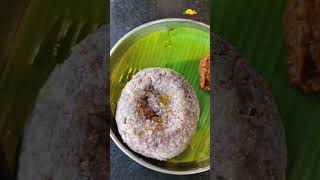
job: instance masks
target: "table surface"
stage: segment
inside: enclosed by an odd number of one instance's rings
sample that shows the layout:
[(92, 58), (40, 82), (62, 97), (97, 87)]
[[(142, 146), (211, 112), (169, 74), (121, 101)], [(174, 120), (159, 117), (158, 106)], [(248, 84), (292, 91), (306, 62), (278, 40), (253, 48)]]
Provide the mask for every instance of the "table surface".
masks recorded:
[[(209, 24), (209, 0), (203, 0), (189, 1), (183, 0), (110, 0), (110, 7), (111, 14), (110, 19), (110, 47), (113, 47), (116, 42), (123, 36), (131, 30), (136, 27), (147, 22), (164, 18), (187, 18), (197, 20)], [(210, 171), (194, 175), (178, 176), (159, 173), (144, 167), (132, 160), (127, 156), (110, 140), (110, 180), (135, 179), (143, 180), (145, 179), (149, 180), (156, 179), (186, 179), (195, 180), (210, 179)], [(197, 10), (198, 15), (190, 16), (183, 15), (182, 11), (189, 8)]]

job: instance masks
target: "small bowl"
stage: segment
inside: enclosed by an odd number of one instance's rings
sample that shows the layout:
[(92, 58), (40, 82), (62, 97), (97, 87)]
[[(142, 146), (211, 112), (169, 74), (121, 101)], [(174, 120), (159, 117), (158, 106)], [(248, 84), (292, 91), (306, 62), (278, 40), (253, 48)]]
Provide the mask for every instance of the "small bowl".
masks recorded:
[[(123, 142), (121, 137), (118, 131), (116, 123), (114, 119), (110, 123), (110, 134), (111, 138), (114, 142), (125, 154), (138, 163), (148, 168), (162, 173), (178, 175), (183, 175), (194, 174), (204, 172), (210, 170), (210, 159), (203, 160), (199, 161), (188, 162), (182, 163), (176, 163), (164, 161), (160, 161), (145, 157), (133, 151)], [(150, 22), (142, 25), (134, 29), (120, 39), (110, 51), (110, 59), (120, 58), (131, 45), (139, 39), (150, 33), (165, 29), (168, 29), (180, 27), (186, 27), (198, 29), (206, 32), (210, 33), (210, 26), (196, 21), (184, 19), (174, 18), (167, 19), (163, 19)]]

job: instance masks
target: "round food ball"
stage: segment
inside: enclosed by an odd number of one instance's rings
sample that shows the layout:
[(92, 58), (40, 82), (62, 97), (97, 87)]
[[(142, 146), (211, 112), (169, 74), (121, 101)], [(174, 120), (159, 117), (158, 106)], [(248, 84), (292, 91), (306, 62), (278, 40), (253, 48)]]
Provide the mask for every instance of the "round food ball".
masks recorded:
[(102, 180), (109, 178), (109, 145), (105, 142), (108, 135), (109, 124), (107, 120), (111, 115), (106, 98), (108, 88), (106, 84), (108, 71), (106, 57), (105, 58), (108, 38), (105, 35), (109, 33), (109, 26), (103, 26), (95, 32), (90, 34), (75, 46), (72, 49), (70, 56), (62, 63), (57, 64), (50, 75), (47, 81), (41, 89), (37, 97), (34, 108), (28, 119), (25, 123), (17, 167), (17, 180), (83, 180), (87, 179)]
[(214, 73), (212, 77), (214, 84), (212, 92), (214, 106), (212, 106), (211, 115), (213, 118), (211, 125), (211, 165), (214, 171), (210, 171), (212, 179), (227, 180), (286, 180), (286, 173), (287, 151), (286, 147), (285, 132), (277, 106), (266, 84), (260, 76), (249, 65), (243, 56), (234, 48), (228, 43), (224, 41), (215, 34), (211, 33), (212, 47), (212, 68)]
[(190, 143), (196, 129), (199, 116), (199, 103), (196, 94), (186, 80), (176, 72), (170, 69), (164, 68), (147, 68), (137, 73), (126, 85), (122, 92), (118, 102), (116, 113), (116, 121), (120, 135), (125, 143), (134, 151), (144, 156), (159, 160), (166, 160), (174, 157), (178, 155), (186, 149)]

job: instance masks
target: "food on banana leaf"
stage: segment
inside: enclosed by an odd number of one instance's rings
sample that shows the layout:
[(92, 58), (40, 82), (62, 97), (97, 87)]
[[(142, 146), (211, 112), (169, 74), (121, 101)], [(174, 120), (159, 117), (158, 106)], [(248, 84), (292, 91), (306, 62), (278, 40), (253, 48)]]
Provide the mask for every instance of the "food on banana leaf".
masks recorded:
[(122, 92), (117, 105), (116, 118), (118, 129), (123, 141), (134, 151), (144, 156), (163, 161), (175, 157), (184, 151), (190, 143), (196, 129), (200, 111), (197, 96), (189, 83), (179, 74), (173, 70), (166, 68), (146, 68), (138, 73), (127, 83)]
[(220, 39), (216, 34), (212, 33), (211, 38), (212, 42), (213, 62), (213, 90), (212, 92), (213, 98), (211, 115), (213, 120), (211, 128), (211, 165), (212, 169), (211, 174), (214, 179), (228, 180), (231, 179), (276, 180), (286, 180), (286, 161), (287, 163), (285, 134), (279, 112), (271, 94), (262, 78), (250, 68), (245, 59), (230, 45), (226, 42)]
[(17, 179), (22, 180), (49, 179), (55, 180), (70, 179), (107, 179), (109, 175), (108, 170), (108, 158), (106, 137), (108, 137), (108, 123), (107, 92), (108, 88), (106, 86), (107, 69), (105, 57), (108, 27), (101, 27), (98, 31), (85, 38), (80, 44), (73, 48), (70, 56), (64, 63), (57, 65), (44, 86), (38, 95), (35, 107), (29, 119), (26, 124), (19, 160), (19, 170)]

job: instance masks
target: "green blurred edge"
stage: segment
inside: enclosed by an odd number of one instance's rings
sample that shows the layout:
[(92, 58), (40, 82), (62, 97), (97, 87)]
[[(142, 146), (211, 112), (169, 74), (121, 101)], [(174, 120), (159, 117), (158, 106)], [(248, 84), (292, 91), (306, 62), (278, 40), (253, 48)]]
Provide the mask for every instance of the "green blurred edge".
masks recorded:
[(213, 31), (239, 49), (243, 55), (247, 57), (249, 63), (256, 71), (262, 75), (273, 95), (280, 111), (285, 129), (288, 152), (287, 177), (288, 180), (315, 180), (320, 179), (320, 133), (319, 129), (320, 125), (320, 93), (312, 93), (304, 94), (292, 87), (288, 82), (287, 69), (287, 52), (282, 22), (282, 16), (287, 0), (261, 0), (263, 1), (249, 0), (245, 1), (239, 0), (215, 0), (211, 2), (211, 26)]
[[(0, 31), (1, 38), (0, 55), (0, 115), (0, 176), (9, 179), (16, 179), (17, 161), (24, 125), (27, 118), (33, 108), (35, 99), (39, 90), (56, 64), (61, 62), (69, 56), (70, 48), (82, 39), (89, 33), (94, 31), (100, 26), (109, 22), (109, 1), (99, 0), (72, 0), (66, 1), (62, 0), (54, 1), (28, 0), (30, 1), (17, 0), (13, 1), (8, 1), (5, 5), (0, 7), (2, 17), (0, 26), (7, 26), (10, 28)], [(15, 25), (12, 19), (16, 20)], [(21, 19), (17, 14), (21, 14)]]

